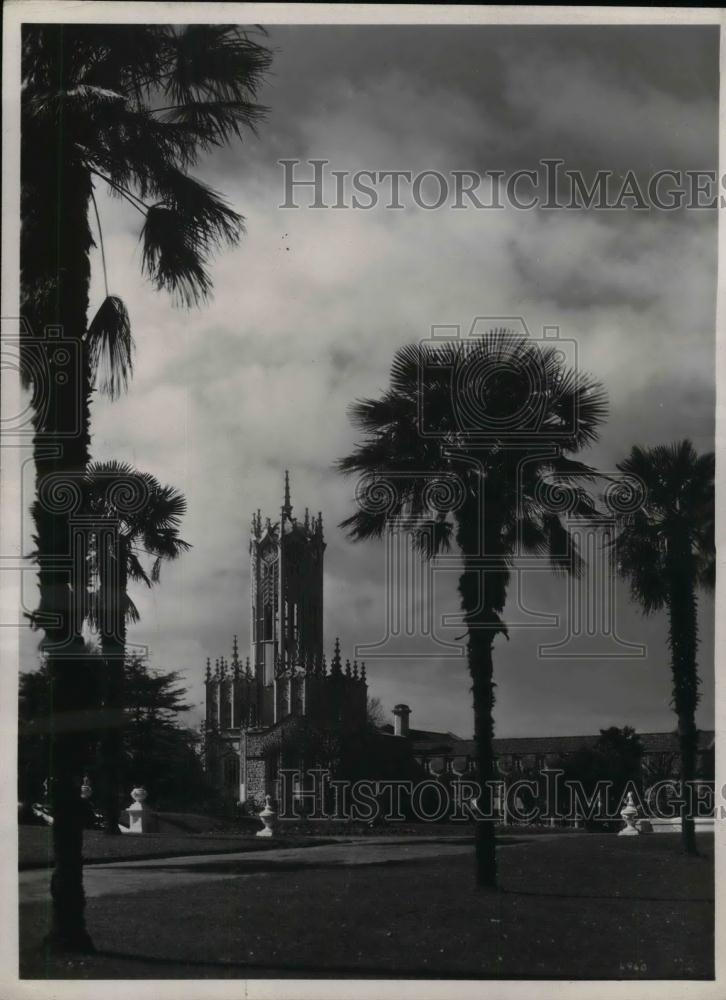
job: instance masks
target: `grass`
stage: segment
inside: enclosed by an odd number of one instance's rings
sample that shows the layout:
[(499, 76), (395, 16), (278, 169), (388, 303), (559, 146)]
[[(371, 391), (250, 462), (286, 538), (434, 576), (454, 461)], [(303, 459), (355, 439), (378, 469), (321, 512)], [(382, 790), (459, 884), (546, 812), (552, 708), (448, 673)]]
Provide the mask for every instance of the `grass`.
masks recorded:
[[(234, 833), (155, 833), (109, 836), (100, 831), (91, 830), (84, 833), (84, 858), (87, 863), (99, 863), (137, 859), (147, 859), (198, 854), (231, 853), (289, 847), (300, 847), (312, 843), (326, 843), (324, 839), (299, 836), (276, 842), (257, 838), (254, 832)], [(19, 826), (19, 870), (53, 867), (53, 854), (50, 827), (30, 826)]]
[(472, 859), (467, 856), (357, 868), (288, 866), (286, 871), (264, 871), (239, 879), (131, 895), (90, 899), (87, 920), (100, 954), (78, 961), (46, 960), (40, 949), (47, 909), (38, 903), (21, 907), (21, 975), (30, 978), (162, 978), (355, 977), (638, 979), (713, 978), (713, 849), (710, 835), (698, 837), (703, 856), (692, 858), (679, 854), (679, 837), (661, 836), (630, 838), (595, 834), (535, 839), (500, 849), (500, 890), (484, 891), (474, 888)]
[[(426, 837), (454, 837), (471, 838), (472, 831), (469, 823), (391, 823), (372, 827), (363, 823), (345, 823), (324, 820), (300, 822), (282, 821), (278, 825), (282, 838), (273, 843), (256, 838), (256, 831), (262, 828), (259, 820), (248, 818), (243, 822), (216, 822), (191, 814), (160, 814), (160, 829), (158, 833), (110, 836), (94, 829), (84, 833), (84, 860), (88, 863), (182, 855), (244, 851), (289, 846), (296, 847), (350, 837), (373, 836)], [(51, 828), (43, 825), (19, 825), (18, 830), (19, 841), (18, 860), (20, 870), (53, 866)], [(508, 827), (500, 830), (501, 836), (554, 832), (544, 827)]]

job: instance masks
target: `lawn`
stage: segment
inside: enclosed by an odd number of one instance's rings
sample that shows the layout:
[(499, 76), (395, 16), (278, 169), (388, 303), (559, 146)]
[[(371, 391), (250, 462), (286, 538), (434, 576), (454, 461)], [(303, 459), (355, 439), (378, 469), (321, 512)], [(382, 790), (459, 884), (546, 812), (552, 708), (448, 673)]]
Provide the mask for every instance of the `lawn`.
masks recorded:
[[(495, 892), (475, 890), (470, 856), (356, 868), (302, 867), (260, 872), (238, 879), (153, 892), (94, 898), (88, 903), (88, 923), (101, 954), (79, 961), (45, 963), (39, 946), (45, 927), (47, 908), (37, 903), (21, 907), (21, 975), (30, 978), (88, 978), (405, 977), (620, 979), (713, 978), (713, 849), (710, 835), (699, 836), (701, 858), (682, 857), (677, 836), (622, 838), (612, 835), (584, 835), (532, 839), (500, 849), (501, 889)], [(234, 870), (235, 862), (220, 861), (215, 868)]]
[[(257, 838), (254, 833), (249, 831), (230, 833), (209, 832), (199, 833), (156, 833), (109, 836), (100, 831), (91, 830), (84, 833), (84, 858), (87, 863), (100, 863), (120, 860), (180, 856), (194, 854), (235, 853), (241, 851), (254, 851), (275, 848), (304, 846), (308, 843), (325, 843), (324, 839), (299, 836), (275, 842)], [(52, 866), (53, 860), (51, 829), (46, 826), (28, 826), (18, 826), (19, 840), (19, 870)]]
[[(278, 821), (278, 830), (283, 836), (273, 844), (254, 835), (263, 826), (257, 819), (247, 818), (242, 822), (213, 821), (193, 814), (160, 814), (159, 833), (109, 836), (100, 831), (90, 830), (84, 833), (84, 858), (87, 863), (99, 863), (119, 860), (254, 850), (290, 846), (299, 847), (311, 843), (324, 843), (334, 839), (367, 836), (434, 837), (472, 837), (472, 831), (469, 823), (392, 823), (375, 827), (362, 823), (327, 821)], [(43, 825), (22, 825), (18, 827), (18, 861), (20, 870), (51, 866), (53, 862), (51, 828)], [(552, 833), (544, 827), (525, 829), (528, 836), (539, 832)], [(525, 828), (511, 827), (501, 834), (516, 834)]]

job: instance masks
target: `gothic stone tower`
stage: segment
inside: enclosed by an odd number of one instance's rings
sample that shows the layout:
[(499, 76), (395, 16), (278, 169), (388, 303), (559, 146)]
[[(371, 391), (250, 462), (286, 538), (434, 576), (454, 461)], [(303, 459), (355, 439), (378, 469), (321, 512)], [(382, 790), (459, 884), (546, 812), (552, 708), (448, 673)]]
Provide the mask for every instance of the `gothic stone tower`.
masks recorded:
[(272, 524), (268, 517), (263, 525), (259, 510), (253, 519), (250, 543), (251, 571), (251, 655), (256, 685), (257, 725), (273, 725), (293, 707), (281, 703), (291, 696), (299, 697), (301, 692), (285, 690), (301, 686), (287, 683), (299, 673), (314, 670), (321, 664), (323, 652), (323, 557), (325, 548), (321, 514), (311, 519), (307, 508), (302, 523), (293, 517), (288, 472), (286, 472), (284, 499), (278, 523)]
[(262, 803), (265, 794), (277, 795), (279, 767), (296, 752), (305, 730), (327, 731), (335, 726), (351, 733), (365, 725), (367, 702), (366, 665), (343, 663), (338, 638), (328, 670), (323, 652), (323, 571), (325, 546), (321, 513), (311, 519), (308, 509), (301, 521), (294, 517), (287, 471), (279, 521), (263, 520), (259, 510), (253, 518), (249, 547), (251, 566), (251, 610), (250, 655), (243, 666), (238, 655), (235, 637), (231, 667), (223, 657), (212, 671), (208, 660), (206, 676), (206, 766), (225, 798)]

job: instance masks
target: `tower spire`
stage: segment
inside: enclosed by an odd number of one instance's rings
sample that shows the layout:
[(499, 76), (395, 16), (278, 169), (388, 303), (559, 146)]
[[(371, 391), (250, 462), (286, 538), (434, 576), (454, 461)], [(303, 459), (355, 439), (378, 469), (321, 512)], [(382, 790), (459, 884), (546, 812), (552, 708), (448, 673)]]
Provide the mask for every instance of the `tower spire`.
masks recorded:
[(284, 503), (283, 504), (282, 511), (286, 516), (290, 517), (292, 511), (292, 507), (290, 493), (289, 471), (285, 469)]
[(334, 648), (334, 654), (331, 663), (331, 674), (336, 675), (341, 673), (341, 665), (340, 642), (339, 637), (336, 637)]

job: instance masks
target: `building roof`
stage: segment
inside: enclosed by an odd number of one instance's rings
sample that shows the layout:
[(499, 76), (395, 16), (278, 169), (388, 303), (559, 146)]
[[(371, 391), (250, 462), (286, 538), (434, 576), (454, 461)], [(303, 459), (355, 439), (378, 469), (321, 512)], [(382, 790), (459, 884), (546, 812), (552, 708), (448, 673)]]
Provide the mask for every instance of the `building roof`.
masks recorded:
[[(601, 735), (500, 738), (493, 738), (494, 756), (519, 755), (541, 755), (571, 753), (594, 747)], [(474, 740), (462, 740), (454, 734), (411, 729), (409, 733), (414, 755), (436, 755), (472, 756), (476, 753)], [(679, 749), (677, 732), (638, 733), (646, 753), (677, 753)], [(699, 750), (708, 749), (714, 742), (715, 734), (714, 730), (701, 730), (699, 734)]]

